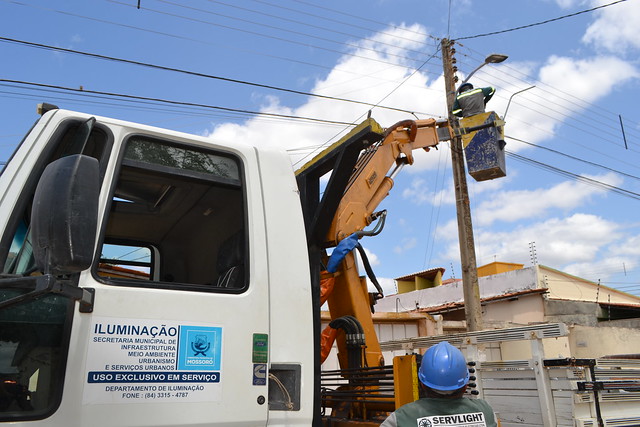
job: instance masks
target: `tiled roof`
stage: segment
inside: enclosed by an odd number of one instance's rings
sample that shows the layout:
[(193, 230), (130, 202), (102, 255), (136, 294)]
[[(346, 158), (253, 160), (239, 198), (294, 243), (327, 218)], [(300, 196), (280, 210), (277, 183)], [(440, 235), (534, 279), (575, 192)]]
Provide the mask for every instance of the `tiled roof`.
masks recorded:
[[(532, 289), (524, 290), (516, 292), (508, 293), (502, 295), (491, 297), (481, 299), (481, 302), (486, 303), (502, 300), (513, 298), (524, 295), (540, 293), (544, 293), (548, 290), (543, 288), (544, 289)], [(460, 309), (464, 307), (464, 301), (458, 302), (453, 302), (434, 307), (422, 308), (417, 311), (421, 312), (432, 313), (436, 313), (442, 311), (449, 311), (457, 309)]]
[(440, 267), (439, 268), (435, 268), (419, 272), (396, 278), (395, 280), (400, 281), (407, 281), (412, 280), (416, 277), (419, 277), (431, 280), (435, 279), (437, 272), (441, 272), (442, 275), (447, 269)]

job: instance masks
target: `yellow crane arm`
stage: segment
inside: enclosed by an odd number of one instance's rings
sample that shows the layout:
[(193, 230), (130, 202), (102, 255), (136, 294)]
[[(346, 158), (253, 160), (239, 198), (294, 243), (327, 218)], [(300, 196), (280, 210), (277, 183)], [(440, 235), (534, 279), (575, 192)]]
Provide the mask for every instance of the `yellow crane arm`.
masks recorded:
[[(449, 140), (451, 133), (448, 121), (437, 121), (433, 118), (424, 120), (407, 120), (399, 122), (386, 130), (382, 140), (363, 150), (355, 167), (327, 234), (327, 246), (333, 246), (356, 231), (361, 231), (371, 223), (373, 219), (372, 214), (393, 187), (393, 179), (403, 166), (407, 164), (411, 165), (414, 161), (413, 151), (417, 149), (429, 150), (443, 140)], [(393, 167), (392, 173), (388, 174)]]
[[(364, 149), (360, 155), (338, 207), (326, 237), (328, 247), (335, 245), (353, 233), (362, 230), (372, 222), (374, 211), (393, 187), (393, 179), (403, 166), (414, 162), (413, 151), (419, 149), (429, 150), (443, 140), (449, 140), (451, 133), (448, 121), (426, 120), (407, 120), (399, 122), (385, 130), (381, 140)], [(362, 325), (366, 341), (365, 362), (367, 366), (382, 366), (384, 362), (377, 335), (374, 329), (371, 313), (371, 304), (366, 281), (361, 278), (353, 252), (347, 254), (335, 275), (335, 286), (328, 300), (331, 318), (335, 319), (345, 316), (354, 316)], [(344, 346), (343, 342), (338, 341), (341, 366), (346, 367)]]

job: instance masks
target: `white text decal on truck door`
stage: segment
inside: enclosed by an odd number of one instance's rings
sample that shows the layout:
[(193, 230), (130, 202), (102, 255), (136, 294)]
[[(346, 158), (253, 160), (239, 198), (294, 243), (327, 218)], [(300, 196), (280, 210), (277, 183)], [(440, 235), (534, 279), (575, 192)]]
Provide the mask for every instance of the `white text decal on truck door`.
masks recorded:
[(105, 317), (93, 319), (87, 357), (85, 390), (83, 404), (186, 402), (221, 401), (222, 340), (223, 328), (219, 326), (184, 324), (161, 320), (110, 318)]

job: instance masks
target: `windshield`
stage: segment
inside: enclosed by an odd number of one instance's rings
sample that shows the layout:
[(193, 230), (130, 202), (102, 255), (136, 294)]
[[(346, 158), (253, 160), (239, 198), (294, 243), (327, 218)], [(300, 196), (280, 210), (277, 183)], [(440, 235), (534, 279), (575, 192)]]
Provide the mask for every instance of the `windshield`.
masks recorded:
[[(55, 411), (61, 399), (73, 310), (75, 302), (72, 298), (58, 294), (43, 294), (36, 299), (30, 298), (0, 309), (0, 421), (32, 420), (47, 417)], [(3, 214), (8, 219), (0, 241), (0, 303), (5, 303), (15, 298), (33, 291), (33, 287), (16, 287), (15, 282), (20, 278), (35, 279), (41, 274), (35, 266), (30, 229), (33, 198), (39, 178), (46, 166), (57, 159), (79, 152), (98, 159), (103, 171), (110, 152), (109, 148), (112, 138), (106, 128), (84, 126), (88, 121), (71, 119), (61, 122), (51, 135), (44, 149), (26, 178), (17, 174), (12, 185), (21, 185), (18, 198), (5, 205), (9, 207)], [(77, 137), (81, 128), (84, 133), (82, 138)], [(34, 284), (34, 280), (23, 282)]]
[(5, 263), (4, 272), (10, 274), (24, 275), (33, 269), (35, 263), (29, 230), (25, 222), (21, 221), (15, 234)]
[[(49, 295), (40, 299), (0, 310), (0, 420), (5, 420), (44, 417), (55, 409), (56, 401), (60, 396), (56, 385), (62, 383), (66, 353), (64, 346), (70, 327), (70, 321), (65, 322), (71, 313), (74, 302), (65, 297)], [(25, 291), (0, 289), (0, 300), (5, 300)]]

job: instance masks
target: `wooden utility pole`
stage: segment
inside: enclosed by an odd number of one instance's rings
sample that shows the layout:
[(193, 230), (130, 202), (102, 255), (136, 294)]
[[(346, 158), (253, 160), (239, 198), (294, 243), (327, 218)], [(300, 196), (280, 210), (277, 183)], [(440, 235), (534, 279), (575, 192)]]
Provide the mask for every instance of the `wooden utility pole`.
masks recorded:
[[(480, 298), (472, 221), (464, 160), (462, 140), (460, 136), (453, 135), (450, 145), (455, 192), (462, 274), (466, 321), (468, 331), (478, 331), (483, 329)], [(444, 38), (441, 43), (448, 115), (449, 120), (452, 128), (457, 129), (459, 126), (457, 117), (451, 112), (456, 97), (454, 61), (452, 56), (454, 52), (453, 42)]]

